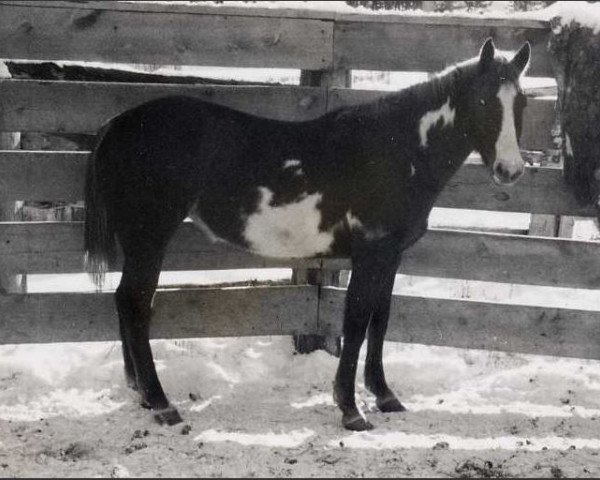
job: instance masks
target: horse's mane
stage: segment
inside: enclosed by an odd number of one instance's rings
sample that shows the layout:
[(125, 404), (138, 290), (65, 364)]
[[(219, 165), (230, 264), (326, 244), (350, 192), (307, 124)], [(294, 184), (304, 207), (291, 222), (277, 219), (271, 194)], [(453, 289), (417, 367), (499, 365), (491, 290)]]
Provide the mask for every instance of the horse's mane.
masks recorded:
[[(423, 104), (427, 106), (435, 105), (439, 106), (449, 97), (453, 96), (463, 84), (477, 72), (479, 58), (475, 57), (448, 67), (428, 79), (384, 96), (371, 102), (342, 108), (338, 111), (340, 115), (349, 114), (358, 114), (362, 116), (381, 115), (394, 110), (402, 103), (415, 104)], [(506, 57), (498, 55), (494, 58), (500, 68), (505, 69), (504, 74), (509, 78), (517, 78), (518, 74)]]

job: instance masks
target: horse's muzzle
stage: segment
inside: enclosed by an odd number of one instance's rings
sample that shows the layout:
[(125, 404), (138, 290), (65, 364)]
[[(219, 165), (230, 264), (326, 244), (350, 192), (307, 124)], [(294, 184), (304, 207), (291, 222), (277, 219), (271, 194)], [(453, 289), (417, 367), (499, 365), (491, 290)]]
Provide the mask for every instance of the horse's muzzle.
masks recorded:
[(497, 160), (494, 164), (492, 169), (493, 171), (493, 179), (496, 184), (507, 186), (516, 183), (524, 173), (524, 163), (522, 160), (519, 162), (503, 162)]

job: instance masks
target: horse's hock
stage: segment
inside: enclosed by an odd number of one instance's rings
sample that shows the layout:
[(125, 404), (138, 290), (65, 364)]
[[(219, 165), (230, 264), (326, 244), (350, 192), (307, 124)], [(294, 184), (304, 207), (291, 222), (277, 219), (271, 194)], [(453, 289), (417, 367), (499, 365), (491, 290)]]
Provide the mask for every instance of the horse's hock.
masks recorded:
[[(546, 47), (552, 34), (550, 23), (528, 19), (508, 19), (341, 14), (332, 12), (196, 6), (189, 5), (0, 1), (0, 58), (39, 61), (86, 61), (133, 64), (289, 68), (302, 70), (301, 85), (244, 85), (177, 83), (144, 83), (133, 81), (53, 80), (4, 78), (0, 80), (0, 131), (21, 133), (20, 149), (14, 136), (5, 135), (0, 154), (0, 198), (4, 221), (0, 223), (1, 335), (3, 343), (22, 343), (113, 340), (118, 338), (117, 318), (111, 293), (27, 293), (24, 278), (31, 274), (83, 273), (83, 224), (67, 217), (50, 222), (13, 220), (16, 202), (82, 202), (86, 153), (44, 143), (45, 150), (23, 150), (36, 147), (36, 135), (66, 139), (95, 133), (106, 120), (136, 104), (171, 93), (188, 94), (264, 116), (285, 119), (314, 118), (338, 106), (364, 102), (383, 93), (352, 89), (349, 80), (351, 69), (431, 72), (473, 55), (490, 33), (501, 49), (516, 48), (527, 39), (532, 45), (531, 76), (554, 76), (553, 57)], [(438, 207), (533, 213), (529, 235), (433, 229), (404, 255), (402, 274), (543, 286), (600, 289), (600, 243), (557, 237), (567, 217), (596, 215), (594, 207), (578, 201), (557, 163), (544, 160), (556, 153), (552, 129), (555, 122), (555, 99), (532, 89), (525, 114), (521, 147), (533, 162), (518, 185), (509, 189), (492, 185), (482, 164), (476, 159), (464, 165), (439, 198)], [(295, 268), (294, 284), (233, 289), (171, 289), (158, 292), (152, 334), (156, 338), (261, 335), (340, 335), (344, 293), (339, 272), (350, 269), (349, 259), (267, 260), (212, 244), (185, 222), (169, 247), (164, 270), (199, 270), (280, 267)], [(593, 358), (600, 358), (600, 311), (533, 305), (519, 305), (457, 299), (394, 296), (387, 340)], [(585, 75), (578, 85), (584, 86), (562, 102), (564, 130), (570, 135), (576, 165), (586, 165), (599, 155), (582, 153), (579, 145), (590, 141), (591, 131), (568, 110), (597, 94), (590, 86), (599, 72), (581, 68)], [(575, 168), (576, 176), (588, 181), (595, 168)], [(572, 62), (571, 76), (578, 68), (567, 48), (560, 62)]]

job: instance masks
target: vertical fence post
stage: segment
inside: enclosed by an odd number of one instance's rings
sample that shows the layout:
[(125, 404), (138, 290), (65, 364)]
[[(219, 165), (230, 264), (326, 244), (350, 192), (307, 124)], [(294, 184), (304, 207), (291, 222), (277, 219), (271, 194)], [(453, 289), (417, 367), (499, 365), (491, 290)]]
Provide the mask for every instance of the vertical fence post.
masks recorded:
[[(7, 271), (0, 271), (0, 292), (13, 293), (23, 293), (26, 289), (26, 276)], [(19, 132), (0, 132), (0, 150), (16, 150), (20, 149), (20, 140), (21, 136)], [(0, 221), (12, 221), (16, 220), (16, 203), (14, 199), (10, 200), (0, 199)]]
[[(307, 86), (316, 86), (328, 89), (336, 87), (351, 87), (351, 74), (350, 70), (335, 69), (331, 71), (320, 71), (304, 70), (301, 72), (300, 85)], [(327, 336), (310, 334), (311, 335), (294, 335), (294, 348), (299, 353), (309, 353), (320, 349), (325, 350), (335, 356), (339, 356), (341, 352), (341, 337), (336, 336), (332, 337)], [(292, 283), (301, 284), (317, 285), (319, 288), (325, 286), (340, 286), (340, 271), (333, 271), (320, 269), (294, 269), (292, 275)], [(319, 302), (320, 300), (320, 290), (319, 292)], [(317, 312), (321, 311), (318, 307)]]

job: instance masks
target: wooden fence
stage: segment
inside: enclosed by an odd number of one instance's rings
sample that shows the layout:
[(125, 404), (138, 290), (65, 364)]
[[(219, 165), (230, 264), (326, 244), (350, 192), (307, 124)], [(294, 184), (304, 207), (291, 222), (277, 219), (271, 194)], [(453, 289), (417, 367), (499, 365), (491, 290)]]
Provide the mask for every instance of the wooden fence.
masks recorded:
[[(349, 89), (350, 69), (433, 71), (477, 53), (484, 39), (492, 35), (501, 49), (517, 48), (525, 39), (533, 44), (533, 59), (529, 75), (553, 76), (546, 45), (550, 31), (547, 23), (530, 20), (344, 14), (324, 12), (137, 3), (0, 1), (0, 58), (15, 59), (88, 61), (164, 65), (198, 65), (244, 67), (283, 67), (303, 70), (301, 86), (241, 86), (144, 84), (0, 79), (0, 132), (94, 133), (110, 117), (142, 101), (172, 93), (185, 93), (269, 117), (287, 119), (311, 119), (339, 106), (366, 101), (383, 93)], [(530, 233), (548, 234), (544, 237), (432, 229), (407, 253), (400, 272), (415, 275), (537, 285), (600, 289), (600, 244), (556, 237), (556, 216), (594, 215), (590, 208), (578, 206), (562, 179), (562, 170), (555, 166), (529, 166), (523, 179), (515, 188), (491, 186), (486, 169), (476, 161), (465, 164), (447, 187), (436, 206), (536, 213)], [(336, 334), (340, 331), (344, 290), (335, 286), (339, 271), (350, 267), (347, 259), (270, 261), (212, 244), (185, 222), (174, 238), (165, 261), (164, 270), (230, 269), (281, 266), (296, 268), (296, 285), (231, 289), (196, 289), (164, 290), (157, 293), (153, 337), (177, 337), (300, 334)], [(531, 306), (400, 296), (394, 298), (388, 339), (429, 344), (600, 358), (600, 312)], [(0, 342), (7, 343), (109, 340), (119, 337), (112, 293), (28, 293), (5, 285), (5, 293), (0, 294)], [(0, 223), (0, 270), (4, 278), (37, 273), (82, 272), (82, 224), (77, 222), (6, 222)], [(4, 150), (0, 152), (0, 204), (25, 200), (82, 201), (86, 152)], [(545, 152), (553, 148), (551, 131), (555, 116), (553, 99), (532, 97), (526, 115), (522, 144), (524, 150)]]

